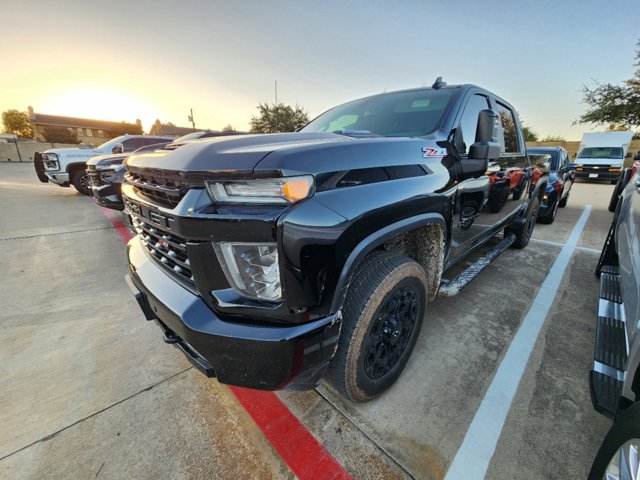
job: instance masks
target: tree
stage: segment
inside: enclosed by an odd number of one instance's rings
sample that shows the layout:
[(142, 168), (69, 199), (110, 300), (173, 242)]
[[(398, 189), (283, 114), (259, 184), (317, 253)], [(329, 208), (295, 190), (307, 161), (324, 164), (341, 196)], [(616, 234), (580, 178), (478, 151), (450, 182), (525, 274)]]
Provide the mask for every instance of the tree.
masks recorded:
[(530, 127), (522, 125), (522, 130), (525, 142), (533, 142), (538, 141), (538, 136)]
[(559, 135), (548, 135), (541, 140), (543, 142), (563, 142), (567, 140), (563, 137)]
[(48, 126), (44, 128), (42, 133), (46, 141), (50, 143), (70, 143), (75, 144), (80, 143), (74, 130), (66, 127), (58, 126)]
[(27, 112), (22, 112), (16, 109), (11, 109), (3, 112), (2, 115), (2, 119), (4, 127), (4, 131), (7, 133), (13, 133), (22, 138), (33, 138), (33, 132)]
[(250, 131), (259, 133), (292, 132), (308, 123), (309, 119), (307, 113), (298, 104), (294, 107), (280, 103), (278, 105), (274, 104), (260, 103), (257, 107), (260, 115), (251, 117), (250, 126)]
[(597, 83), (593, 88), (583, 86), (583, 101), (590, 107), (576, 122), (583, 124), (612, 124), (626, 128), (640, 125), (640, 41), (638, 41), (634, 64), (637, 68), (632, 78), (618, 85)]
[(234, 132), (236, 131), (234, 127), (230, 124), (228, 124), (221, 130), (224, 132)]

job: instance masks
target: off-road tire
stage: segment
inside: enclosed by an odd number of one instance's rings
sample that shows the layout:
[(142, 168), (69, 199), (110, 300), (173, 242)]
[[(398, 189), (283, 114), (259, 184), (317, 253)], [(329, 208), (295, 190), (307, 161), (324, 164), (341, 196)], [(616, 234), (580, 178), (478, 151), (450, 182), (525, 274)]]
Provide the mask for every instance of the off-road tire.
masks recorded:
[(537, 196), (531, 199), (531, 203), (527, 211), (525, 221), (517, 229), (509, 228), (505, 229), (505, 235), (512, 233), (517, 237), (511, 247), (519, 249), (525, 248), (528, 244), (536, 222), (539, 209), (540, 201)]
[(84, 195), (91, 196), (92, 192), (89, 183), (89, 178), (84, 169), (79, 169), (73, 173), (71, 182), (75, 188), (78, 192)]
[[(367, 402), (377, 397), (389, 388), (399, 377), (407, 362), (418, 338), (426, 308), (428, 279), (424, 270), (416, 261), (396, 253), (384, 252), (376, 252), (365, 258), (357, 267), (346, 295), (343, 310), (342, 328), (336, 354), (331, 363), (326, 377), (330, 384), (345, 398), (354, 402)], [(365, 366), (367, 349), (371, 350), (375, 327), (379, 329), (384, 307), (401, 292), (414, 291), (417, 299), (414, 322), (404, 341), (404, 348), (395, 363), (380, 378), (372, 378)]]
[[(636, 402), (623, 412), (618, 415), (613, 425), (605, 437), (600, 447), (592, 465), (588, 478), (588, 480), (600, 480), (604, 478), (608, 466), (614, 456), (626, 442), (635, 440), (634, 444), (640, 443), (640, 403)], [(624, 476), (624, 472), (620, 472), (620, 478), (634, 478)]]

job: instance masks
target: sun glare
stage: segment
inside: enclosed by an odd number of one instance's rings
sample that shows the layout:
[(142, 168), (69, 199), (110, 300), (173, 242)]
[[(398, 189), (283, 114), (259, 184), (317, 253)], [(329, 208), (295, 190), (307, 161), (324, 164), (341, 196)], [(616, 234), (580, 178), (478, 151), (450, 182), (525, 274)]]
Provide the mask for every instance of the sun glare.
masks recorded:
[(52, 92), (49, 101), (44, 104), (37, 105), (36, 111), (44, 113), (105, 120), (133, 122), (137, 119), (141, 119), (145, 127), (155, 120), (155, 113), (151, 107), (135, 96), (111, 88), (91, 87), (84, 86), (76, 88), (67, 88), (58, 92)]

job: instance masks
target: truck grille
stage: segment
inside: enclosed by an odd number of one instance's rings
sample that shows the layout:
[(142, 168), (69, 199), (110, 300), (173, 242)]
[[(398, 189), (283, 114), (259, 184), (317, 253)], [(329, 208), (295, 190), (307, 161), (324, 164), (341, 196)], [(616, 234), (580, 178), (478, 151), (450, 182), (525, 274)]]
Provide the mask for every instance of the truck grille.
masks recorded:
[(90, 186), (94, 186), (98, 187), (101, 183), (100, 178), (100, 174), (98, 170), (92, 165), (87, 165), (86, 172), (88, 177), (89, 183)]
[(125, 174), (125, 180), (132, 185), (137, 194), (149, 200), (158, 205), (168, 208), (175, 208), (186, 193), (189, 187), (185, 185), (178, 184), (172, 179), (166, 176), (158, 175), (137, 173), (130, 171)]
[(146, 222), (144, 219), (132, 213), (131, 218), (132, 224), (152, 258), (180, 278), (194, 284), (190, 263), (187, 255), (186, 240), (172, 233), (161, 229), (156, 226)]

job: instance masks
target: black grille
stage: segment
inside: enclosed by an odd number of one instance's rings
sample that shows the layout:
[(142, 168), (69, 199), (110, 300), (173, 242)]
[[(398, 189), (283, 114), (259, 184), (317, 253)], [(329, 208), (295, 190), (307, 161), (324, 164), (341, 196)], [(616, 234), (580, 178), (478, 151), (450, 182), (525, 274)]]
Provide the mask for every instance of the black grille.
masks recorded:
[(91, 186), (95, 186), (97, 187), (101, 185), (100, 172), (92, 165), (87, 165), (86, 171), (88, 178), (90, 187)]
[(144, 219), (134, 214), (131, 216), (132, 224), (139, 235), (145, 247), (151, 255), (153, 259), (179, 277), (193, 284), (194, 282), (189, 260), (187, 255), (186, 240), (174, 234), (159, 228), (146, 222)]
[(158, 176), (136, 173), (130, 171), (125, 174), (125, 179), (128, 183), (132, 184), (137, 194), (146, 198), (156, 204), (168, 208), (175, 208), (186, 193), (189, 187), (185, 185), (181, 185), (169, 178), (162, 176)]

